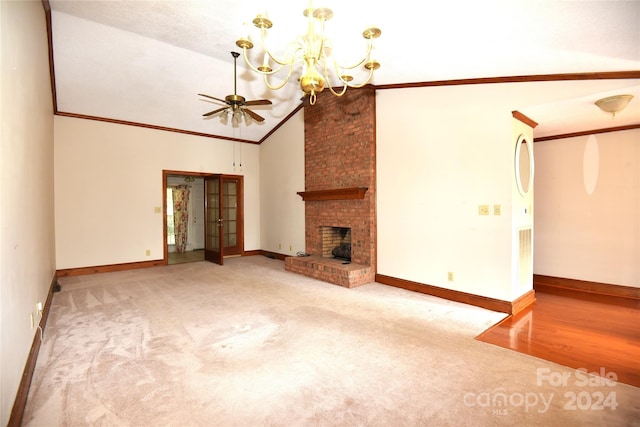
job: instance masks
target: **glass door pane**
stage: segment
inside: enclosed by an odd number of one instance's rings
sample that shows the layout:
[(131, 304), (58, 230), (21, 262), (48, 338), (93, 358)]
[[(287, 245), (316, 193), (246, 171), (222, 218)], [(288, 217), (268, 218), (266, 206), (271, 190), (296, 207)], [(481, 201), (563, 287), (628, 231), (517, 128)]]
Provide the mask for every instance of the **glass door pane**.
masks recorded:
[(237, 225), (238, 221), (238, 184), (237, 180), (230, 178), (224, 178), (222, 187), (223, 194), (222, 198), (223, 202), (223, 245), (227, 254), (231, 254), (239, 252), (238, 245)]
[(206, 214), (205, 225), (205, 259), (222, 265), (223, 253), (221, 242), (221, 226), (222, 222), (221, 197), (221, 179), (218, 175), (214, 177), (210, 177), (205, 180), (205, 210)]

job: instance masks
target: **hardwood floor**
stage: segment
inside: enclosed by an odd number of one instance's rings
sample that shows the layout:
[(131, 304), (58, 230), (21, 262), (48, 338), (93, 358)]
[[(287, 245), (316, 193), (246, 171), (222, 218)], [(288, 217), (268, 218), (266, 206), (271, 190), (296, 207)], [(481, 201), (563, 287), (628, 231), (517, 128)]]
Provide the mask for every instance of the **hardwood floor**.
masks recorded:
[(168, 258), (167, 262), (169, 265), (188, 262), (204, 261), (204, 250), (196, 250), (180, 253), (172, 252), (168, 253)]
[(536, 286), (536, 301), (529, 307), (514, 316), (510, 316), (477, 337), (481, 341), (497, 345), (573, 368), (584, 368), (591, 372), (602, 374), (615, 373), (619, 382), (640, 387), (640, 300), (600, 295), (585, 292), (541, 286)]

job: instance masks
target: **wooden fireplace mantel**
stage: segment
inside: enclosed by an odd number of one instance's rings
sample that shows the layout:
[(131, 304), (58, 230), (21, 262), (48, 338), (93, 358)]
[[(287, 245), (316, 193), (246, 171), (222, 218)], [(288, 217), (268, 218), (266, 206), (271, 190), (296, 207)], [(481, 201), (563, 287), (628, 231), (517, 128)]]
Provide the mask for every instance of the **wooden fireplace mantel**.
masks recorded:
[(313, 201), (338, 200), (363, 199), (368, 187), (355, 187), (351, 188), (347, 188), (333, 189), (298, 192), (296, 193), (301, 196), (304, 201)]

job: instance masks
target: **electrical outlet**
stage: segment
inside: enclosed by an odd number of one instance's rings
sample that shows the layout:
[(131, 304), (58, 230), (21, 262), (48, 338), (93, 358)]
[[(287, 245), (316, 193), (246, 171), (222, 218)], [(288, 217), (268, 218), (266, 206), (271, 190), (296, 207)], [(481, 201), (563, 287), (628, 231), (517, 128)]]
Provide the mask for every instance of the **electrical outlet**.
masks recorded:
[(161, 213), (161, 208), (159, 207), (154, 207), (154, 213)]
[(281, 243), (279, 243), (278, 249), (281, 249), (282, 247)]
[(478, 208), (478, 214), (481, 215), (489, 215), (489, 205), (479, 205)]
[(497, 204), (493, 206), (493, 212), (495, 216), (497, 216), (501, 215), (501, 205)]
[(452, 272), (448, 272), (447, 278), (448, 276), (448, 281), (450, 282), (454, 281), (454, 273)]
[(289, 246), (289, 251), (292, 251), (292, 245)]
[(151, 254), (151, 252), (148, 248), (146, 251), (146, 256), (150, 256)]

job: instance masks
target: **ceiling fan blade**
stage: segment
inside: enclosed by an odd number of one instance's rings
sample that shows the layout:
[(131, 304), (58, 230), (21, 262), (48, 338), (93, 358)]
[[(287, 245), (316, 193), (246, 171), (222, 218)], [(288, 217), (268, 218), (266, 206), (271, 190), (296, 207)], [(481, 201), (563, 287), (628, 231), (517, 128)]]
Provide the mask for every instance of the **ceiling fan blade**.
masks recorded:
[(197, 95), (201, 96), (215, 100), (223, 103), (228, 104), (226, 101), (212, 96), (204, 94), (199, 94)]
[(261, 99), (259, 100), (255, 100), (247, 101), (243, 104), (246, 105), (250, 106), (263, 105), (271, 105), (272, 103), (270, 100), (266, 99)]
[(220, 108), (207, 113), (203, 114), (204, 117), (210, 116), (227, 109), (229, 107), (222, 107), (224, 108)]
[(257, 122), (263, 122), (265, 119), (256, 113), (250, 110), (245, 108), (243, 111), (250, 115), (254, 121), (255, 120)]

